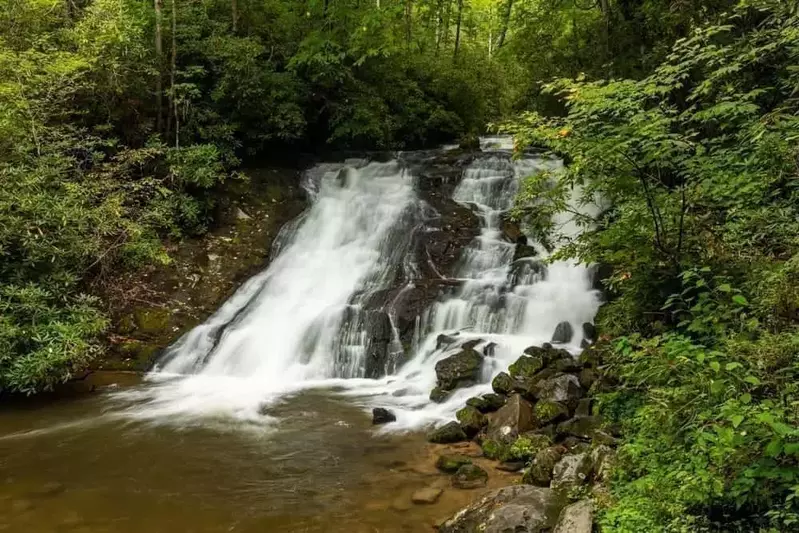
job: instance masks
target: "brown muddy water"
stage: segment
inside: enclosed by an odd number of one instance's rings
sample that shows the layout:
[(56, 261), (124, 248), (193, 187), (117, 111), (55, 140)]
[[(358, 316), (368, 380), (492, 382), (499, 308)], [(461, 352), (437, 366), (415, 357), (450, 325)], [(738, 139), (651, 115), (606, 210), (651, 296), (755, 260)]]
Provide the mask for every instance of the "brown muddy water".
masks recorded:
[[(98, 393), (67, 400), (8, 405), (0, 409), (0, 532), (59, 533), (361, 532), (433, 531), (433, 526), (476, 498), (484, 489), (465, 491), (452, 488), (448, 478), (435, 471), (434, 460), (446, 448), (425, 443), (423, 435), (380, 435), (373, 427), (368, 413), (331, 393), (311, 392), (287, 400), (270, 413), (280, 420), (271, 427), (236, 426), (231, 422), (185, 426), (129, 420), (119, 417), (107, 393)], [(410, 494), (430, 485), (445, 489), (439, 501), (431, 505), (413, 505)], [(509, 476), (484, 464), (491, 476), (489, 487), (511, 483)], [(478, 455), (475, 445), (461, 445), (457, 452)]]

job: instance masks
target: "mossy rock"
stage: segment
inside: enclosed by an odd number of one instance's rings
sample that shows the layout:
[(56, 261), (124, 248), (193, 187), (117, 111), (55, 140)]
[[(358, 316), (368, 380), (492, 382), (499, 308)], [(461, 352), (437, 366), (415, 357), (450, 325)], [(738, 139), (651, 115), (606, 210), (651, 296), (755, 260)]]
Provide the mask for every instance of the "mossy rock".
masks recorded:
[(492, 439), (485, 439), (482, 443), (481, 448), (484, 456), (489, 459), (501, 461), (506, 461), (509, 457), (509, 452), (510, 448), (508, 445)]
[(436, 463), (436, 468), (444, 472), (452, 474), (456, 472), (461, 467), (468, 464), (472, 464), (472, 460), (463, 455), (455, 454), (451, 455), (440, 455)]
[(473, 397), (467, 400), (466, 405), (473, 407), (482, 413), (489, 413), (500, 409), (505, 403), (507, 399), (505, 395), (493, 393), (489, 393), (479, 397)]
[(427, 439), (429, 442), (441, 444), (460, 442), (468, 440), (467, 436), (458, 422), (453, 421), (445, 425), (434, 430), (428, 434)]
[(471, 489), (483, 487), (487, 484), (488, 478), (488, 473), (477, 465), (468, 464), (460, 467), (453, 476), (452, 483), (454, 487), (464, 489)]
[(116, 332), (120, 334), (125, 335), (132, 333), (136, 328), (136, 321), (133, 313), (124, 315), (120, 318), (117, 325)]
[(514, 390), (516, 383), (510, 375), (504, 372), (500, 372), (492, 381), (492, 388), (497, 394), (506, 395), (510, 394)]
[(552, 480), (554, 467), (562, 457), (562, 450), (558, 447), (553, 446), (542, 450), (536, 453), (532, 464), (522, 477), (522, 483), (544, 487), (548, 487)]
[(170, 317), (170, 313), (167, 309), (161, 308), (149, 308), (147, 309), (139, 309), (134, 312), (134, 318), (137, 329), (142, 333), (147, 334), (161, 334), (169, 328)]
[(467, 405), (456, 413), (456, 417), (466, 435), (473, 438), (481, 429), (487, 425), (487, 419), (480, 411), (475, 408)]
[(117, 346), (116, 350), (121, 358), (131, 361), (123, 361), (121, 365), (113, 365), (122, 369), (146, 370), (154, 361), (160, 350), (159, 346), (136, 340), (129, 340)]
[(509, 366), (509, 373), (512, 378), (517, 378), (524, 379), (531, 378), (544, 367), (544, 359), (538, 356), (531, 356), (523, 355), (517, 359), (514, 363)]
[(547, 448), (552, 445), (551, 439), (547, 436), (543, 434), (533, 433), (527, 433), (518, 437), (515, 442), (511, 445), (508, 451), (508, 456), (506, 460), (517, 461), (530, 461), (540, 451)]
[(534, 412), (538, 426), (543, 426), (568, 418), (569, 412), (568, 407), (559, 402), (543, 400), (536, 403), (534, 407)]
[(450, 395), (452, 391), (445, 391), (439, 387), (435, 387), (431, 392), (428, 398), (435, 403), (441, 403), (445, 402)]

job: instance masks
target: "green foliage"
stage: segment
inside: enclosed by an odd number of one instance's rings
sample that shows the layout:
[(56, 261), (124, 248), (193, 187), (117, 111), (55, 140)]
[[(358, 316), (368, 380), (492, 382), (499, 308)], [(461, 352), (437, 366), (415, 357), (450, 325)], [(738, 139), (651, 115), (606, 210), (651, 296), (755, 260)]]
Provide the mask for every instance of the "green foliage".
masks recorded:
[[(643, 79), (559, 79), (545, 89), (565, 106), (567, 115), (552, 118), (531, 111), (504, 127), (516, 134), (519, 145), (543, 145), (562, 155), (569, 164), (557, 175), (540, 175), (526, 181), (514, 212), (544, 237), (562, 245), (556, 255), (607, 265), (612, 272), (605, 285), (613, 298), (600, 312), (598, 329), (615, 340), (603, 348), (608, 371), (620, 380), (619, 388), (601, 399), (602, 412), (625, 428), (617, 480), (612, 484), (614, 503), (599, 518), (604, 531), (789, 531), (799, 525), (799, 475), (798, 306), (796, 281), (799, 252), (799, 157), (798, 48), (799, 18), (790, 2), (744, 1), (721, 24), (699, 27), (687, 38), (679, 40), (663, 62)], [(584, 231), (576, 239), (560, 232), (551, 216), (565, 210)]]

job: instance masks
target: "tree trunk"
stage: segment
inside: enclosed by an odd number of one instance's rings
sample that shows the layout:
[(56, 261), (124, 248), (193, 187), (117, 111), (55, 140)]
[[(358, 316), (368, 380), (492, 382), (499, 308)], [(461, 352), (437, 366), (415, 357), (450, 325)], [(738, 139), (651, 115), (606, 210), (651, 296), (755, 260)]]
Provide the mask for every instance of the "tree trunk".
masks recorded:
[(456, 32), (453, 58), (457, 59), (460, 43), (461, 26), (462, 20), (463, 0), (458, 0), (458, 7), (456, 23)]
[(171, 1), (172, 14), (171, 57), (170, 82), (170, 93), (171, 105), (175, 120), (175, 147), (179, 149), (180, 145), (179, 139), (180, 131), (179, 117), (175, 91), (176, 73), (177, 42), (176, 35), (176, 12), (177, 8), (176, 4), (176, 0)]
[(505, 41), (508, 28), (511, 16), (513, 4), (513, 0), (507, 0), (502, 16), (502, 23), (496, 46), (498, 51), (503, 45)]
[(162, 0), (154, 0), (155, 18), (155, 44), (156, 66), (156, 86), (155, 90), (156, 96), (156, 132), (162, 132), (163, 98), (162, 77), (163, 53), (162, 30)]
[(239, 19), (237, 0), (231, 0), (231, 4), (232, 26), (232, 31), (234, 34), (237, 33), (238, 27), (238, 17)]

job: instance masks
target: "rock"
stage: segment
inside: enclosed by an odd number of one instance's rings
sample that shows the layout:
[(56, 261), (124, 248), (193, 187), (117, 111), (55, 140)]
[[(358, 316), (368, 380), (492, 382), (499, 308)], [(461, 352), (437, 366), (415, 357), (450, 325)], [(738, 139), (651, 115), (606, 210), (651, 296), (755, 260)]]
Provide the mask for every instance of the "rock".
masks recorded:
[(592, 533), (594, 511), (592, 502), (587, 499), (579, 501), (564, 508), (561, 512), (553, 533)]
[(466, 405), (469, 406), (474, 407), (482, 413), (487, 413), (495, 411), (501, 408), (506, 403), (506, 398), (504, 395), (492, 393), (488, 393), (480, 397), (472, 397), (466, 401)]
[(487, 437), (501, 443), (512, 443), (520, 434), (533, 429), (533, 412), (532, 405), (517, 394), (513, 394), (508, 399), (507, 403), (499, 410), (491, 414), (486, 434)]
[(553, 477), (551, 486), (554, 490), (566, 492), (586, 482), (591, 473), (592, 469), (591, 459), (588, 453), (580, 453), (573, 455), (565, 455), (555, 466), (552, 473)]
[(437, 378), (437, 385), (442, 389), (446, 391), (450, 391), (460, 387), (466, 387), (474, 385), (479, 381), (483, 362), (483, 356), (471, 348), (467, 348), (453, 355), (441, 360), (436, 363), (435, 367)]
[(523, 355), (510, 365), (508, 370), (511, 377), (517, 379), (532, 378), (537, 372), (543, 368), (544, 362), (542, 358), (538, 356), (533, 356)]
[(579, 359), (568, 352), (564, 350), (562, 350), (558, 357), (554, 362), (555, 369), (560, 372), (572, 372), (576, 373), (583, 370), (583, 366)]
[(590, 343), (593, 343), (597, 338), (597, 334), (596, 327), (592, 323), (586, 322), (582, 324), (583, 338)]
[(579, 400), (578, 405), (575, 412), (575, 416), (591, 416), (591, 409), (593, 400), (589, 398), (586, 398)]
[(554, 377), (536, 383), (533, 393), (538, 401), (549, 401), (560, 402), (570, 408), (575, 408), (579, 400), (582, 396), (582, 390), (578, 378), (571, 374), (561, 374)]
[(616, 446), (617, 443), (617, 439), (608, 433), (599, 429), (592, 431), (591, 440), (593, 445), (596, 446), (602, 445), (611, 446)]
[(608, 480), (615, 460), (615, 451), (606, 445), (600, 445), (590, 451), (591, 468), (595, 479), (601, 481)]
[(410, 510), (412, 506), (410, 502), (408, 502), (407, 497), (398, 497), (392, 502), (391, 507), (393, 510), (403, 512)]
[(484, 356), (489, 357), (494, 357), (497, 345), (497, 344), (493, 342), (489, 342), (483, 349), (483, 352)]
[(437, 336), (436, 343), (436, 349), (440, 350), (445, 347), (456, 343), (457, 339), (453, 336), (445, 334), (441, 334)]
[(478, 434), (482, 428), (486, 426), (487, 420), (485, 416), (477, 409), (467, 405), (456, 413), (456, 417), (464, 432), (468, 437), (472, 437)]
[(569, 412), (568, 408), (563, 404), (559, 402), (544, 400), (536, 403), (534, 409), (534, 413), (537, 425), (542, 426), (562, 420), (568, 418)]
[(561, 446), (553, 446), (540, 451), (536, 454), (530, 467), (525, 473), (522, 479), (523, 483), (539, 486), (548, 487), (552, 479), (553, 470), (556, 464), (561, 460), (563, 449)]
[(459, 423), (454, 421), (448, 423), (445, 425), (434, 430), (428, 434), (427, 439), (429, 442), (443, 444), (459, 442), (468, 440), (467, 436), (464, 432)]
[(583, 368), (580, 372), (578, 376), (578, 380), (581, 386), (582, 387), (587, 390), (595, 383), (597, 379), (597, 375), (592, 369), (588, 368)]
[(239, 220), (249, 220), (252, 218), (240, 208), (236, 208), (236, 218)]
[(506, 443), (498, 441), (488, 438), (482, 440), (481, 448), (483, 455), (487, 458), (494, 460), (504, 461), (508, 459), (510, 452), (509, 454), (510, 445)]
[(523, 461), (503, 461), (494, 468), (502, 471), (511, 472), (518, 472), (524, 469), (527, 464)]
[(516, 485), (501, 488), (489, 492), (484, 497), (458, 512), (451, 518), (439, 526), (439, 533), (506, 533), (510, 532), (521, 533), (542, 533), (550, 530), (556, 523), (560, 509), (556, 495), (550, 489), (525, 485)]
[(592, 346), (585, 349), (580, 353), (579, 358), (584, 367), (589, 368), (595, 369), (599, 364), (599, 354), (595, 346)]
[(452, 482), (454, 487), (462, 489), (471, 489), (483, 487), (487, 484), (488, 478), (488, 473), (478, 466), (472, 464), (468, 464), (460, 467), (453, 477)]
[(578, 416), (557, 425), (557, 433), (560, 435), (569, 435), (584, 439), (590, 439), (594, 431), (601, 426), (601, 418), (597, 416)]
[(500, 372), (492, 381), (492, 388), (497, 394), (504, 395), (508, 395), (514, 390), (516, 383), (510, 375), (504, 372)]
[(372, 412), (373, 414), (373, 419), (372, 421), (373, 425), (379, 425), (388, 423), (396, 421), (396, 417), (393, 412), (387, 409), (383, 408), (374, 408)]
[(520, 238), (524, 236), (517, 222), (503, 216), (500, 222), (500, 228), (502, 235), (507, 242), (514, 243), (518, 242)]
[(552, 338), (551, 342), (554, 344), (566, 344), (572, 341), (573, 335), (573, 328), (569, 322), (563, 321), (557, 325)]
[(472, 151), (480, 151), (480, 140), (478, 136), (474, 134), (463, 135), (459, 141), (459, 148), (463, 150)]
[(485, 342), (481, 339), (473, 339), (463, 343), (461, 346), (462, 349), (473, 349), (478, 345), (483, 342)]
[(455, 473), (462, 466), (472, 463), (471, 459), (463, 455), (455, 454), (440, 455), (436, 463), (436, 468), (447, 473)]
[(537, 256), (537, 252), (535, 248), (526, 244), (522, 242), (518, 242), (515, 248), (513, 258), (514, 262), (518, 260)]
[(411, 501), (415, 504), (431, 504), (435, 503), (443, 492), (443, 490), (439, 488), (431, 487), (426, 487), (428, 488), (421, 489), (413, 493), (411, 497)]
[(435, 387), (431, 392), (428, 398), (435, 403), (441, 403), (445, 402), (450, 395), (452, 391), (445, 391), (439, 387)]
[(544, 434), (531, 432), (527, 432), (516, 439), (509, 449), (509, 453), (510, 459), (528, 461), (532, 460), (539, 451), (552, 445), (552, 441), (550, 437)]

